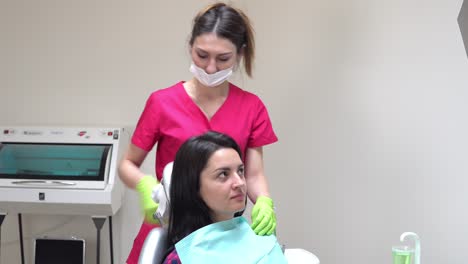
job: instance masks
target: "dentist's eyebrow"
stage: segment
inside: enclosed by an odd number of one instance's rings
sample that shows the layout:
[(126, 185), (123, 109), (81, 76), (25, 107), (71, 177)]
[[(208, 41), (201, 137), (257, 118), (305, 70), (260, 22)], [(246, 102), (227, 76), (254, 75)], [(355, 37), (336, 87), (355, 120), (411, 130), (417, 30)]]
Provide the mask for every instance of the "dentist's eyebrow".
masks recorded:
[(228, 52), (224, 53), (218, 54), (218, 56), (222, 56), (231, 55), (234, 53), (232, 52)]
[(194, 48), (196, 49), (196, 51), (204, 52), (207, 53), (207, 51), (205, 51), (205, 50), (198, 47)]
[[(205, 50), (201, 48), (197, 47), (195, 48), (197, 52), (200, 52), (208, 54), (210, 53)], [(227, 52), (218, 54), (216, 55), (219, 56), (231, 55), (234, 53), (232, 52)]]

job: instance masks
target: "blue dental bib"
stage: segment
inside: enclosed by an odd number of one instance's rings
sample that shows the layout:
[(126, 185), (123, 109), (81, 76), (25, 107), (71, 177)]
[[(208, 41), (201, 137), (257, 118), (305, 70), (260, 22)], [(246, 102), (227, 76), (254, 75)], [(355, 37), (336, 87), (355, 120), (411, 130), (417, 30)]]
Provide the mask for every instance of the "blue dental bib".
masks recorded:
[(247, 221), (244, 217), (237, 217), (230, 220), (214, 223), (199, 229), (195, 231), (177, 243), (175, 246), (180, 259), (183, 264), (197, 263), (209, 264), (213, 263), (234, 264), (252, 264), (256, 263), (269, 264), (283, 264), (287, 263), (286, 259), (274, 235), (266, 236), (259, 236), (254, 233)]

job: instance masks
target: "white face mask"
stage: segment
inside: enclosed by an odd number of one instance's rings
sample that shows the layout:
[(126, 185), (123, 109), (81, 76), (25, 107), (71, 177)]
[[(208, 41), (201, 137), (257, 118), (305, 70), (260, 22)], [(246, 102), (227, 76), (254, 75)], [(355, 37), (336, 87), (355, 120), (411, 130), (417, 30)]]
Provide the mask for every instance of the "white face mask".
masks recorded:
[(192, 62), (191, 66), (190, 67), (190, 72), (204, 85), (209, 87), (213, 87), (219, 85), (225, 81), (232, 75), (233, 71), (233, 67), (210, 74), (206, 73), (203, 69), (198, 67)]

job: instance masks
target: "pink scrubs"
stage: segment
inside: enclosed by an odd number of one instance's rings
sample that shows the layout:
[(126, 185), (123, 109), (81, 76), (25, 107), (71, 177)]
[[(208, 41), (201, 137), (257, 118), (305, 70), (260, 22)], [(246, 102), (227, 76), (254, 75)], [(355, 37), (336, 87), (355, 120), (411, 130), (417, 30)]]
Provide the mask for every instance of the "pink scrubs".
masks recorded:
[[(260, 99), (255, 95), (230, 84), (228, 96), (223, 104), (209, 121), (205, 115), (186, 92), (181, 81), (171, 87), (155, 91), (151, 94), (141, 115), (132, 138), (132, 143), (144, 150), (150, 151), (157, 142), (156, 161), (156, 176), (160, 181), (164, 166), (168, 163), (173, 161), (178, 148), (189, 138), (201, 134), (210, 130), (224, 133), (230, 136), (237, 142), (241, 149), (245, 160), (246, 149), (259, 147), (276, 142), (277, 138), (275, 134), (266, 108)], [(147, 235), (154, 226), (144, 222), (136, 238), (131, 252), (127, 260), (128, 264), (137, 263), (141, 248)]]

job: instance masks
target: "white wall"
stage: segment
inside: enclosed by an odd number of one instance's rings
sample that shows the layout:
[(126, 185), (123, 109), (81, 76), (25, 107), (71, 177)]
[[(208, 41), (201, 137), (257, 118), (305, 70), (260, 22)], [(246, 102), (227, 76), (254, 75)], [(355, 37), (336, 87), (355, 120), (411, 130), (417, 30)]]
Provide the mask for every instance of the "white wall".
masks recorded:
[[(255, 79), (239, 76), (235, 81), (246, 89), (260, 95), (268, 107), (280, 142), (265, 148), (266, 170), (277, 207), (279, 239), (289, 247), (301, 247), (313, 252), (325, 263), (391, 263), (391, 246), (397, 244), (399, 236), (404, 231), (416, 231), (422, 238), (422, 262), (427, 263), (466, 263), (468, 253), (464, 248), (468, 243), (468, 214), (466, 210), (468, 127), (466, 120), (468, 93), (468, 61), (456, 19), (461, 6), (462, 0), (394, 0), (321, 0), (259, 1), (233, 1), (250, 15), (255, 25), (258, 48)], [(188, 70), (189, 60), (186, 43), (193, 14), (208, 1), (106, 1), (0, 0), (0, 124), (83, 125), (117, 124), (134, 125), (150, 92), (190, 77)], [(94, 226), (87, 217), (57, 217), (26, 215), (24, 221), (26, 239), (39, 234), (69, 234), (72, 226), (88, 241), (88, 263), (94, 263)], [(121, 263), (127, 254), (140, 220), (134, 194), (130, 191), (128, 201), (115, 220), (125, 223), (119, 230), (122, 236), (115, 246)], [(16, 216), (8, 215), (2, 227), (1, 263), (19, 263)], [(103, 231), (103, 264), (108, 262), (107, 225)], [(152, 170), (151, 159), (145, 165), (145, 170)]]

